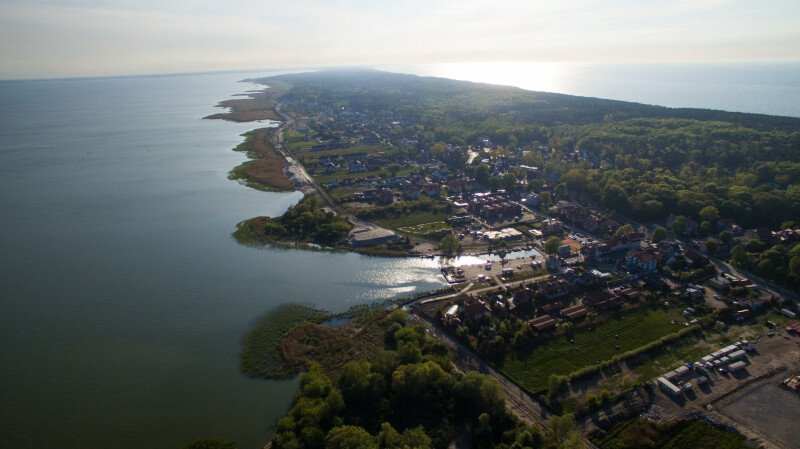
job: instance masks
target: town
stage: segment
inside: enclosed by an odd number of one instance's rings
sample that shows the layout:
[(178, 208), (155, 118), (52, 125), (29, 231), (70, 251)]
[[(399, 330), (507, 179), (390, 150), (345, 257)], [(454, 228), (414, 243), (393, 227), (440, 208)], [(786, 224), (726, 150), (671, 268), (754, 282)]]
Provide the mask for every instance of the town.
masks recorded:
[(620, 203), (627, 193), (608, 188), (599, 202), (587, 189), (581, 173), (624, 166), (632, 162), (588, 151), (574, 142), (534, 140), (520, 144), (512, 134), (499, 143), (487, 134), (439, 141), (438, 134), (419, 124), (417, 116), (390, 109), (373, 110), (302, 93), (283, 94), (276, 108), (286, 119), (271, 141), (288, 162), (286, 176), (327, 214), (350, 224), (332, 240), (308, 242), (318, 247), (344, 248), (371, 255), (437, 258), (449, 288), (406, 302), (404, 307), (433, 334), (445, 339), (466, 366), (487, 366), (502, 381), (508, 401), (520, 396), (550, 414), (574, 413), (585, 434), (600, 440), (618, 423), (641, 414), (658, 420), (698, 415), (720, 427), (731, 428), (766, 447), (790, 447), (798, 440), (797, 417), (758, 406), (767, 398), (779, 410), (799, 410), (800, 397), (783, 389), (800, 370), (799, 299), (793, 289), (800, 269), (800, 227), (790, 220), (777, 227), (741, 225), (709, 202), (698, 202), (693, 213), (669, 213), (659, 219), (647, 219), (661, 203), (653, 198), (614, 209), (607, 205)]

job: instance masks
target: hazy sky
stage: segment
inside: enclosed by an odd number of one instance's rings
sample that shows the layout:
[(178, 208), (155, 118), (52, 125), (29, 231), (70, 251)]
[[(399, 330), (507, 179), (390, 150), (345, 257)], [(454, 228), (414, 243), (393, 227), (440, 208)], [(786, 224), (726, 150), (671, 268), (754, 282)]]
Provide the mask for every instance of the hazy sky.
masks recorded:
[(0, 78), (45, 77), (151, 73), (253, 68), (400, 63), (498, 61), (666, 61), (764, 59), (800, 59), (800, 0), (682, 0), (670, 1), (632, 0), (389, 0), (225, 0), (0, 0)]

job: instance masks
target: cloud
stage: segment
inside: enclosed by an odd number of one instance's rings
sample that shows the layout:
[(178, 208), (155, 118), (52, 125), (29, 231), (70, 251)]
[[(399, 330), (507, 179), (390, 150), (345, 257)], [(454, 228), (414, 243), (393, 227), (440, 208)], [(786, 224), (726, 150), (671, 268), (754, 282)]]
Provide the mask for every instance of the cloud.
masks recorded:
[[(9, 0), (0, 6), (0, 77), (95, 75), (262, 67), (490, 60), (645, 60), (718, 58), (725, 41), (732, 45), (723, 53), (730, 57), (800, 57), (800, 34), (793, 18), (800, 16), (800, 3), (784, 0), (765, 0), (757, 7), (728, 0), (698, 0), (673, 3), (627, 0), (565, 0), (558, 2), (539, 0), (411, 0), (403, 2), (378, 0), (295, 0), (291, 2), (268, 0), (230, 0), (224, 4), (209, 0), (98, 0), (87, 6), (84, 0), (40, 0), (34, 3)], [(749, 44), (748, 36), (759, 36)]]

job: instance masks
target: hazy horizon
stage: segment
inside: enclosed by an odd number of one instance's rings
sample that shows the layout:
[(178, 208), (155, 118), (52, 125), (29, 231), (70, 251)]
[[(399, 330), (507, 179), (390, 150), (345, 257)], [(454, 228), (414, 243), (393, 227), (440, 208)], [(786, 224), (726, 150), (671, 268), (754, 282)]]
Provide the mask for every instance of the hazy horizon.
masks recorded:
[(615, 62), (632, 63), (800, 60), (800, 29), (796, 25), (800, 3), (784, 0), (767, 0), (756, 6), (741, 0), (685, 0), (666, 5), (654, 2), (570, 0), (555, 5), (544, 1), (463, 1), (441, 0), (393, 2), (354, 0), (300, 0), (291, 4), (237, 0), (221, 5), (209, 1), (53, 0), (9, 0), (0, 7), (0, 79), (138, 75), (247, 70), (278, 67), (292, 69), (395, 64), (454, 63), (511, 61), (538, 62)]

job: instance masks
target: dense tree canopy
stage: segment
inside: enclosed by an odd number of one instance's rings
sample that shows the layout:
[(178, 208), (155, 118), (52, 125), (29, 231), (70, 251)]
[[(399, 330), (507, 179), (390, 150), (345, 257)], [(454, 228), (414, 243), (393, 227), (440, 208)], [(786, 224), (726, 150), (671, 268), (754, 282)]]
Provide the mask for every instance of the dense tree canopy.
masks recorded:
[(386, 335), (387, 349), (370, 360), (351, 361), (342, 369), (338, 379), (331, 379), (319, 365), (312, 365), (301, 377), (300, 390), (291, 411), (276, 425), (275, 449), (294, 448), (421, 448), (446, 447), (456, 435), (456, 426), (465, 423), (475, 429), (472, 436), (476, 447), (522, 447), (516, 443), (524, 441), (527, 447), (542, 447), (543, 437), (537, 430), (521, 423), (506, 409), (503, 391), (494, 379), (475, 372), (463, 374), (452, 369), (449, 349), (445, 344), (428, 336), (424, 327), (408, 325), (402, 312), (395, 312), (386, 318)]

